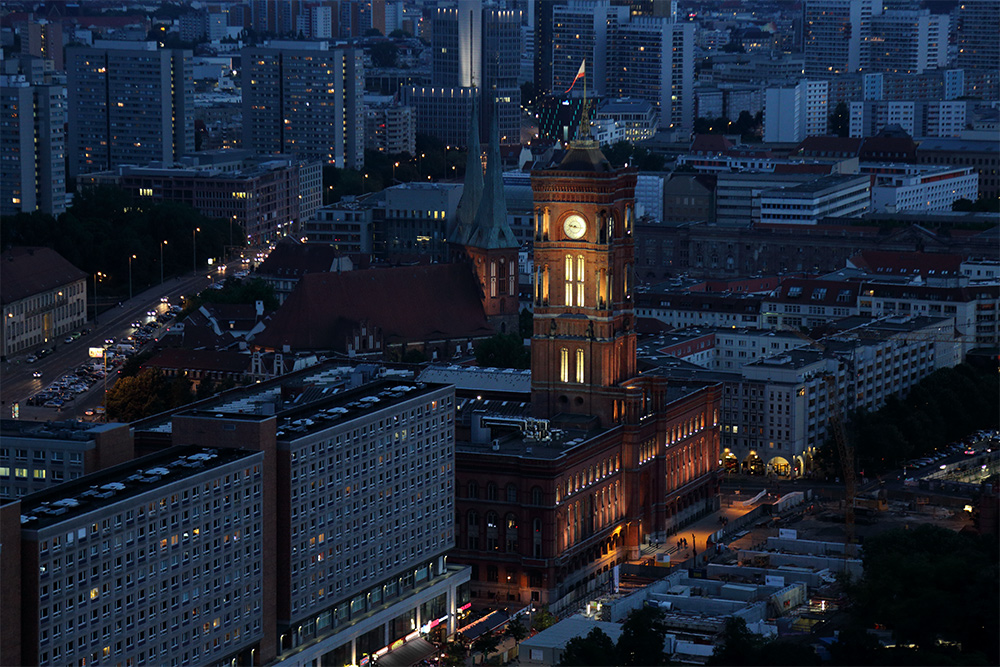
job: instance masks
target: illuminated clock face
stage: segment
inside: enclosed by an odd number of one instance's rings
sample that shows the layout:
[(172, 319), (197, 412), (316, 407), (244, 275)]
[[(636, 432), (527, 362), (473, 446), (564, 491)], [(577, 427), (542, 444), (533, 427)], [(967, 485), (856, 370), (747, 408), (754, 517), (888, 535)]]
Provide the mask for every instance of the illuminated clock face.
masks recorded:
[(565, 219), (564, 224), (564, 231), (567, 237), (574, 239), (580, 239), (586, 234), (587, 224), (584, 218), (576, 214), (572, 214)]

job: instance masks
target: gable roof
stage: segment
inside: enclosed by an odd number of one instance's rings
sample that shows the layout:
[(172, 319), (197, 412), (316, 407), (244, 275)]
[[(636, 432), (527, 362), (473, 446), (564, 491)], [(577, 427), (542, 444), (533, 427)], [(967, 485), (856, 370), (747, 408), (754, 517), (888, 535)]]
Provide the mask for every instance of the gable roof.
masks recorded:
[(242, 373), (249, 370), (251, 363), (250, 354), (235, 352), (200, 350), (192, 350), (177, 348), (166, 348), (144, 363), (142, 367), (151, 367), (165, 369), (224, 372), (225, 373)]
[(282, 240), (276, 244), (274, 248), (257, 270), (257, 274), (271, 276), (300, 276), (307, 273), (324, 272), (329, 272), (335, 267), (336, 261), (345, 254), (330, 245), (316, 244), (306, 244), (288, 240)]
[(346, 338), (364, 321), (381, 328), (386, 344), (488, 336), (494, 333), (486, 320), (475, 276), (466, 264), (435, 264), (424, 266), (373, 269), (343, 273), (315, 273), (305, 275), (262, 333), (255, 338), (255, 346), (280, 350), (285, 344), (294, 350), (344, 350)]
[(792, 155), (819, 157), (855, 157), (859, 155), (864, 139), (835, 136), (813, 136), (806, 138), (792, 151)]
[(86, 280), (87, 274), (73, 265), (53, 249), (42, 247), (16, 247), (1, 253), (0, 258), (0, 303), (7, 304), (81, 280)]
[(868, 250), (856, 254), (848, 259), (848, 265), (875, 274), (909, 276), (933, 274), (940, 276), (959, 276), (963, 257), (959, 254), (912, 252), (899, 252)]

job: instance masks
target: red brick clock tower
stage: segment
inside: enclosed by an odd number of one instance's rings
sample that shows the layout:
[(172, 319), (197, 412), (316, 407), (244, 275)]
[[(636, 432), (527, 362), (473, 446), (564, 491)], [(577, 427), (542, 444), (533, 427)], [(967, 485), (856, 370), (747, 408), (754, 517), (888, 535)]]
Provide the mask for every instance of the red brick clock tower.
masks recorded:
[(535, 215), (534, 264), (534, 328), (531, 346), (532, 366), (532, 400), (535, 416), (550, 417), (560, 414), (595, 415), (605, 427), (621, 421), (623, 390), (620, 384), (635, 376), (636, 345), (634, 307), (634, 192), (637, 170), (628, 168), (613, 169), (595, 141), (586, 138), (572, 142), (564, 159), (556, 166), (532, 173)]

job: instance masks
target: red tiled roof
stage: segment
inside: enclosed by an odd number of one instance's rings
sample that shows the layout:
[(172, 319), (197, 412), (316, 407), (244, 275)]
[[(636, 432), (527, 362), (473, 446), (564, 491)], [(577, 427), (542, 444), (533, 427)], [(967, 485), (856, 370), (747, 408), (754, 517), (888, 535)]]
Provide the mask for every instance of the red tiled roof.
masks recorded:
[(878, 161), (884, 161), (888, 159), (899, 161), (912, 161), (916, 159), (917, 144), (909, 137), (872, 136), (864, 139), (858, 154), (860, 160), (865, 161), (871, 160)]
[(815, 136), (806, 138), (791, 152), (798, 155), (820, 157), (853, 157), (859, 154), (863, 141), (859, 138), (855, 138), (832, 136)]
[(278, 349), (287, 344), (292, 350), (344, 350), (348, 336), (364, 321), (380, 328), (387, 344), (488, 336), (494, 332), (486, 320), (476, 279), (470, 268), (463, 264), (435, 264), (435, 265), (378, 269), (340, 273), (313, 273), (305, 275), (262, 333), (254, 341), (258, 347)]
[(698, 154), (705, 154), (724, 153), (734, 148), (734, 144), (722, 135), (704, 134), (697, 134), (691, 144), (690, 152)]
[(15, 302), (35, 294), (57, 288), (87, 278), (87, 274), (73, 265), (54, 250), (43, 247), (16, 247), (0, 254), (0, 303), (6, 304)]
[(328, 272), (333, 268), (335, 260), (345, 254), (331, 246), (320, 244), (304, 244), (292, 242), (279, 242), (257, 270), (258, 274), (270, 276), (300, 276), (307, 273)]
[(792, 278), (784, 281), (774, 295), (767, 300), (773, 301), (804, 304), (841, 305), (848, 307), (856, 306), (861, 285), (840, 281), (830, 281), (796, 278)]
[(868, 250), (859, 253), (849, 258), (848, 262), (856, 268), (884, 275), (900, 275), (907, 276), (934, 274), (944, 276), (952, 275), (957, 276), (960, 272), (962, 256), (957, 254), (936, 253), (880, 251)]
[(148, 361), (142, 366), (181, 371), (187, 370), (206, 371), (233, 373), (241, 373), (247, 371), (250, 366), (251, 358), (249, 354), (233, 352), (224, 352), (204, 350), (193, 350), (177, 348), (165, 348)]

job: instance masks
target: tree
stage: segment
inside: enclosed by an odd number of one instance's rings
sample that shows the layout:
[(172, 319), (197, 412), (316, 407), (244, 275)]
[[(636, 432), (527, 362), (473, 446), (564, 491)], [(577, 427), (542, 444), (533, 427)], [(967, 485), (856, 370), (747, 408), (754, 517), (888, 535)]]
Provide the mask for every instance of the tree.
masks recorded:
[(847, 137), (849, 133), (850, 114), (846, 102), (840, 101), (836, 106), (833, 112), (829, 117), (829, 132), (840, 137)]
[(488, 658), (490, 654), (494, 653), (499, 645), (500, 637), (492, 632), (486, 632), (475, 639), (472, 644), (472, 650), (483, 654), (484, 660)]
[(595, 627), (584, 637), (576, 637), (568, 641), (561, 657), (559, 665), (569, 667), (613, 667), (620, 664), (618, 652), (612, 639), (600, 629)]
[(634, 147), (630, 142), (622, 140), (612, 145), (602, 147), (602, 151), (611, 164), (616, 167), (624, 165), (633, 154)]
[(866, 628), (878, 623), (890, 628), (898, 644), (915, 644), (922, 649), (935, 649), (938, 639), (961, 644), (961, 653), (968, 658), (985, 657), (989, 664), (1000, 664), (1000, 654), (996, 639), (996, 630), (1000, 623), (1000, 546), (993, 536), (973, 536), (924, 523), (913, 530), (896, 529), (868, 538), (863, 553), (864, 578), (852, 592), (856, 621)]
[(378, 42), (371, 48), (371, 54), (372, 64), (378, 68), (391, 68), (396, 66), (398, 53), (398, 48), (393, 42)]
[(395, 39), (404, 39), (408, 38), (412, 36), (404, 30), (398, 28), (390, 32), (389, 37)]
[(124, 422), (131, 422), (168, 409), (164, 394), (165, 384), (162, 373), (157, 369), (145, 369), (136, 376), (119, 378), (107, 393), (105, 401), (108, 419)]
[(527, 308), (520, 310), (519, 317), (519, 334), (522, 339), (530, 339), (533, 335), (533, 315)]
[(541, 607), (532, 614), (532, 628), (539, 632), (543, 631), (555, 624), (559, 619), (546, 608), (548, 607)]
[(528, 634), (528, 630), (525, 626), (520, 616), (517, 616), (509, 621), (505, 630), (505, 634), (514, 640), (515, 644), (519, 644)]
[(532, 109), (535, 102), (535, 93), (534, 84), (532, 81), (528, 81), (521, 84), (520, 91), (521, 89), (521, 105), (528, 109)]
[(748, 628), (744, 619), (737, 617), (728, 617), (725, 625), (711, 656), (705, 664), (710, 665), (741, 665), (758, 664), (750, 661), (758, 655), (764, 643), (763, 637), (751, 632)]
[(624, 623), (617, 647), (621, 665), (630, 666), (659, 665), (667, 664), (668, 660), (664, 653), (664, 634), (666, 630), (663, 611), (656, 607), (643, 607), (630, 612)]
[(476, 363), (481, 366), (503, 368), (518, 368), (525, 369), (530, 367), (530, 356), (528, 350), (524, 347), (523, 340), (516, 334), (497, 334), (483, 341), (476, 346)]
[(448, 642), (445, 646), (444, 655), (441, 662), (446, 667), (460, 667), (464, 666), (468, 653), (468, 644), (464, 637), (460, 634), (456, 634), (453, 640)]

